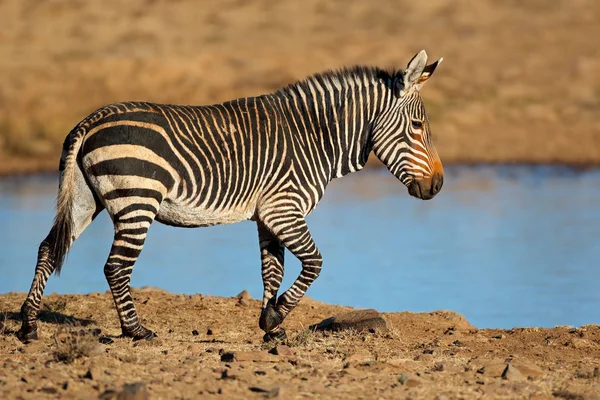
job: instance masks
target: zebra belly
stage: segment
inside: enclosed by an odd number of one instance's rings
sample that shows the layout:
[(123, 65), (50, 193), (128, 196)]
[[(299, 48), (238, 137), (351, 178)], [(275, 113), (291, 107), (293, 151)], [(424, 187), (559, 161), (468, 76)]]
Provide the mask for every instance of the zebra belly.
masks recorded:
[(200, 227), (235, 223), (242, 221), (254, 219), (255, 207), (240, 207), (216, 210), (202, 207), (195, 207), (173, 201), (169, 199), (165, 199), (161, 205), (156, 220), (167, 225), (182, 227)]

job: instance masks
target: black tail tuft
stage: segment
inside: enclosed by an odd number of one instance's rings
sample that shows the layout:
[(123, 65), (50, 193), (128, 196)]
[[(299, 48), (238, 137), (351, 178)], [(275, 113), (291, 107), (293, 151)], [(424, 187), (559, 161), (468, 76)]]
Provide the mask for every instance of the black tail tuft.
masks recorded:
[(57, 210), (57, 213), (49, 236), (52, 238), (50, 250), (51, 252), (55, 267), (55, 274), (60, 276), (61, 269), (71, 243), (72, 229), (72, 219), (71, 204), (67, 204), (65, 208)]

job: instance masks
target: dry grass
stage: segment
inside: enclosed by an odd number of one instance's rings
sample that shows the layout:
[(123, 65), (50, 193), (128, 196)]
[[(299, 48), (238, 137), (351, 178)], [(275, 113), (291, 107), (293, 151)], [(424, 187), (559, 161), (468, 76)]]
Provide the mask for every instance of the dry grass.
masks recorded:
[(94, 335), (93, 332), (85, 331), (74, 332), (65, 328), (60, 328), (53, 336), (53, 356), (56, 362), (71, 363), (79, 358), (88, 357), (102, 353), (104, 350), (98, 342), (97, 335)]
[(547, 162), (600, 163), (600, 54), (597, 49), (599, 3), (592, 0), (470, 1), (439, 0), (423, 2), (387, 0), (375, 3), (353, 0), (342, 3), (320, 0), (274, 3), (267, 0), (206, 2), (200, 6), (194, 1), (163, 2), (148, 0), (110, 3), (74, 0), (43, 2), (31, 0), (4, 0), (0, 6), (0, 171), (55, 169), (64, 135), (81, 119), (102, 104), (126, 100), (203, 104), (263, 93), (316, 71), (352, 64), (374, 64), (386, 67), (402, 67), (416, 51), (426, 48), (431, 56), (446, 59), (424, 93), (441, 157), (448, 162)]

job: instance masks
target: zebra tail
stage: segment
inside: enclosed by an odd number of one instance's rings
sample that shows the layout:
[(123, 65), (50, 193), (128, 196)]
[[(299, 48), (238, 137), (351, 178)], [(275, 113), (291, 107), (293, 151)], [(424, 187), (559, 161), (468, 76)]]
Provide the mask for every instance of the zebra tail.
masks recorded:
[(55, 272), (57, 276), (60, 275), (61, 269), (72, 240), (73, 220), (73, 214), (72, 210), (74, 198), (75, 170), (79, 151), (86, 131), (79, 126), (71, 131), (65, 140), (61, 162), (61, 175), (57, 199), (56, 214), (49, 236), (52, 239), (50, 243), (50, 249), (52, 253), (52, 259), (55, 264)]

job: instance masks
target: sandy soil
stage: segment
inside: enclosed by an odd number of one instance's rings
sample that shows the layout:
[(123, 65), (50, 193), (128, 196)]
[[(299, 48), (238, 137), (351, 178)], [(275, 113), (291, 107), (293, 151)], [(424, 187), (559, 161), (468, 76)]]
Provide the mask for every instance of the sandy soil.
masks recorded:
[[(418, 314), (405, 312), (383, 314), (388, 330), (374, 333), (340, 332), (305, 332), (308, 326), (350, 309), (305, 299), (286, 321), (289, 348), (279, 347), (280, 356), (269, 354), (275, 344), (264, 344), (257, 323), (260, 305), (258, 300), (189, 295), (176, 295), (150, 288), (133, 291), (144, 324), (157, 332), (159, 338), (149, 342), (136, 342), (115, 338), (113, 344), (99, 344), (97, 335), (118, 335), (120, 331), (110, 295), (97, 293), (86, 295), (51, 295), (45, 299), (40, 326), (40, 342), (22, 345), (13, 334), (19, 325), (18, 311), (25, 294), (11, 293), (0, 296), (0, 315), (3, 326), (0, 337), (0, 398), (115, 398), (127, 384), (142, 382), (150, 398), (365, 398), (435, 398), (439, 399), (472, 398), (587, 399), (600, 398), (600, 327), (517, 328), (509, 330), (478, 330), (456, 313), (445, 311)], [(230, 351), (236, 355), (234, 360), (222, 361)]]
[(504, 1), (434, 0), (418, 2), (406, 0), (383, 0), (376, 3), (358, 0), (289, 2), (222, 0), (199, 3), (189, 0), (170, 2), (151, 0), (110, 2), (72, 0), (40, 2), (36, 0), (0, 0), (0, 171), (11, 172), (55, 169), (65, 134), (81, 119), (104, 103), (127, 100), (204, 104), (267, 92), (314, 72), (354, 64), (367, 64), (401, 68), (419, 49), (426, 48), (432, 58), (446, 58), (423, 93), (431, 115), (436, 143), (444, 162), (529, 162), (600, 163), (600, 51), (596, 41), (600, 34), (600, 2), (593, 0), (554, 0)]

